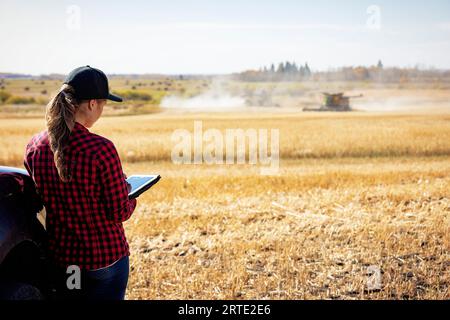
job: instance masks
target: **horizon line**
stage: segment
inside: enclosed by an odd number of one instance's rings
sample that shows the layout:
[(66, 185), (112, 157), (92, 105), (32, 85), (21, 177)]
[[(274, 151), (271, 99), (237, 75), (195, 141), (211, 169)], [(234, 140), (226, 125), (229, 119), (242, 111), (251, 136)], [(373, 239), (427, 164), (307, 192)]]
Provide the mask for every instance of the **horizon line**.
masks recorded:
[[(146, 72), (142, 73), (114, 72), (109, 72), (105, 74), (112, 76), (228, 76), (245, 72), (250, 71), (258, 71), (266, 65), (259, 68), (247, 69), (240, 71), (222, 73), (218, 72), (206, 73), (166, 73), (158, 72), (152, 73)], [(391, 69), (410, 70), (426, 71), (445, 72), (449, 72), (450, 68), (440, 68), (432, 66), (420, 67), (420, 63), (415, 66), (384, 66), (383, 69), (387, 70)], [(55, 72), (41, 73), (24, 73), (20, 72), (0, 71), (0, 77), (3, 75), (7, 75), (29, 77), (56, 76), (65, 76), (66, 73)], [(376, 66), (376, 65), (365, 66), (363, 65), (359, 65), (355, 66), (348, 66), (332, 67), (325, 69), (320, 69), (314, 70), (314, 68), (310, 68), (312, 73), (321, 73), (334, 72), (339, 71), (345, 68), (356, 68), (360, 67), (369, 68)], [(289, 62), (290, 61), (285, 61), (282, 63)], [(272, 64), (277, 65), (276, 62)]]

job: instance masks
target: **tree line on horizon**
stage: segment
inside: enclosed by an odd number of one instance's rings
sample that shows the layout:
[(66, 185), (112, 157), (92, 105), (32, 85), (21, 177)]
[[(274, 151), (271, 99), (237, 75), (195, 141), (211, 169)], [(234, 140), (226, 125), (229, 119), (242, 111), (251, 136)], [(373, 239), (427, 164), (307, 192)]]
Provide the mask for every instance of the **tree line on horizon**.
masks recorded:
[(431, 69), (425, 70), (418, 67), (410, 68), (405, 68), (393, 67), (385, 68), (382, 61), (380, 59), (377, 64), (368, 67), (364, 66), (350, 66), (328, 71), (312, 71), (307, 63), (299, 66), (294, 62), (279, 63), (277, 67), (273, 64), (269, 67), (263, 67), (256, 70), (249, 70), (239, 73), (232, 74), (236, 80), (254, 82), (263, 81), (309, 81), (354, 81), (377, 82), (384, 82), (401, 83), (427, 81), (439, 81), (450, 82), (450, 70), (445, 70)]
[(240, 80), (251, 81), (295, 81), (306, 80), (310, 78), (312, 74), (312, 72), (307, 62), (303, 65), (299, 65), (295, 62), (285, 61), (287, 62), (280, 62), (277, 66), (277, 68), (273, 62), (269, 67), (266, 66), (262, 67), (258, 70), (248, 70), (240, 73), (236, 75)]

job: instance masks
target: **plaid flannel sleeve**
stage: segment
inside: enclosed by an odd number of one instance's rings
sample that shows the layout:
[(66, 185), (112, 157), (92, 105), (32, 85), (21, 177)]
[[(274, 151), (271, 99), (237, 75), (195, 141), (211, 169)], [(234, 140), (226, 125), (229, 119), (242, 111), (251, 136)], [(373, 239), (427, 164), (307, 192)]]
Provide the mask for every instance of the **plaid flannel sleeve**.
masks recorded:
[(98, 154), (97, 161), (97, 167), (99, 171), (100, 182), (102, 189), (103, 202), (107, 210), (107, 217), (112, 221), (118, 223), (128, 220), (132, 214), (136, 206), (136, 199), (129, 200), (128, 195), (128, 189), (121, 163), (118, 153), (114, 145), (111, 141), (107, 141), (102, 149)]

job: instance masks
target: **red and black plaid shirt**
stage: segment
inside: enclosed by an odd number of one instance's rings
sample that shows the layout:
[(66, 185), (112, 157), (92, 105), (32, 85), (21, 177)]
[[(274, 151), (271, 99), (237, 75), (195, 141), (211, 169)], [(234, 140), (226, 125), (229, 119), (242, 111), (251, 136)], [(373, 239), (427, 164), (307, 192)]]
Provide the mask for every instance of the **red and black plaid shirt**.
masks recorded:
[(54, 161), (53, 153), (50, 148), (47, 131), (42, 132), (34, 136), (27, 146), (24, 163), (27, 170), (33, 179), (46, 209), (46, 227), (49, 239), (49, 255), (58, 266), (65, 267), (72, 265), (77, 265), (82, 269), (91, 270), (108, 266), (122, 257), (129, 254), (129, 248), (125, 235), (122, 223), (130, 217), (136, 207), (136, 200), (129, 200), (127, 186), (122, 169), (121, 162), (114, 144), (108, 139), (92, 133), (77, 121), (71, 133), (65, 156), (73, 179), (65, 183), (60, 180)]

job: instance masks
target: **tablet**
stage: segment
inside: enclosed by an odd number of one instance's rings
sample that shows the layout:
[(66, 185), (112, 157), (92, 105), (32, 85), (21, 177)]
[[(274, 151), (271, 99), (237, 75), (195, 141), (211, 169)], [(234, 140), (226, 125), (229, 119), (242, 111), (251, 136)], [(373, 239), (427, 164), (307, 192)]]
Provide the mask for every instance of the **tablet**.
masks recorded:
[(160, 180), (160, 175), (132, 175), (125, 180), (131, 185), (131, 190), (128, 195), (130, 200), (138, 197), (141, 194), (146, 191), (150, 188)]

